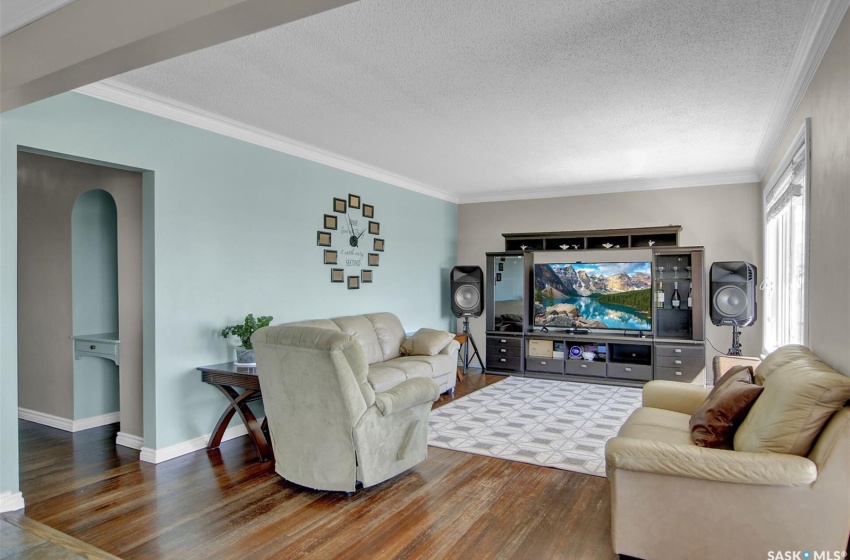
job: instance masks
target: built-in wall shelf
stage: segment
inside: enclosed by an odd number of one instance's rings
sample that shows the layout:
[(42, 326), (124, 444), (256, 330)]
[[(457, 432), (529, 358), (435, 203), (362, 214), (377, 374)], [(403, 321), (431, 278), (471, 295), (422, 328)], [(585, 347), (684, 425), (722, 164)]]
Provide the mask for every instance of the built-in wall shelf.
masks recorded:
[(120, 341), (117, 332), (109, 333), (71, 336), (74, 342), (74, 357), (78, 360), (86, 356), (103, 358), (113, 361), (116, 365), (120, 365), (119, 350)]
[(679, 245), (678, 237), (682, 227), (678, 225), (655, 227), (557, 232), (503, 233), (506, 251), (559, 251), (621, 249), (657, 247), (674, 247)]

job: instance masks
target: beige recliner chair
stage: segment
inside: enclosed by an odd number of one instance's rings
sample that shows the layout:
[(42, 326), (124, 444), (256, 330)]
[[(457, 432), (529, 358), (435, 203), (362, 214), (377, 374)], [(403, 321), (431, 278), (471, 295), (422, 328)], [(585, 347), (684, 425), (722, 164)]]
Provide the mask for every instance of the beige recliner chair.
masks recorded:
[(376, 393), (367, 381), (368, 365), (364, 351), (353, 336), (343, 332), (309, 326), (277, 326), (260, 329), (252, 335), (267, 419), (275, 457), (275, 471), (284, 478), (305, 487), (324, 490), (354, 491), (358, 481), (367, 487), (380, 483), (412, 467), (425, 459), (427, 454), (427, 424), (432, 402), (440, 396), (437, 383), (429, 377), (410, 378), (385, 391)]
[[(606, 461), (612, 501), (612, 543), (617, 554), (651, 560), (768, 558), (768, 552), (797, 551), (827, 551), (831, 555), (846, 549), (850, 532), (850, 405), (839, 408), (815, 436), (814, 445), (799, 454), (697, 447), (691, 440), (689, 418), (703, 402), (710, 388), (665, 381), (651, 381), (643, 387), (643, 407), (636, 410), (606, 446)], [(760, 438), (777, 437), (799, 443), (800, 435), (784, 433), (792, 416), (806, 415), (831, 398), (837, 408), (848, 398), (845, 379), (804, 347), (791, 346), (778, 350), (761, 363), (767, 366), (755, 380), (766, 387), (735, 436), (735, 448), (743, 447)], [(830, 377), (828, 384), (820, 378), (812, 382), (821, 392), (804, 408), (789, 401), (788, 385), (793, 385), (797, 395), (805, 392), (804, 384), (826, 371)], [(718, 368), (735, 365), (735, 358), (724, 357)], [(742, 365), (759, 365), (758, 359), (741, 359)], [(784, 412), (771, 418), (771, 409)], [(755, 417), (768, 418), (768, 422), (757, 422)]]

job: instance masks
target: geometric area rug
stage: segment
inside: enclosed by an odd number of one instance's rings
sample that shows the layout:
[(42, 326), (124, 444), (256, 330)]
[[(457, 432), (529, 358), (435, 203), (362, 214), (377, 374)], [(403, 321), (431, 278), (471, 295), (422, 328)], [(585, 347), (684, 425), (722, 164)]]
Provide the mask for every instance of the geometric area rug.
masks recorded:
[(430, 412), (428, 444), (437, 447), (605, 477), (604, 443), (615, 435), (627, 418), (641, 403), (641, 389), (637, 388), (513, 377), (508, 377)]

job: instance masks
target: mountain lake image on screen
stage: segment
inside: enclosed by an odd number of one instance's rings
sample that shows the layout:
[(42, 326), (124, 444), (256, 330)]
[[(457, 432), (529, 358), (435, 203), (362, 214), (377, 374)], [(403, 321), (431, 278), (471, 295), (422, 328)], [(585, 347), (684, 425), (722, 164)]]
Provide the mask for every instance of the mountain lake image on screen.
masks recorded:
[(651, 263), (647, 262), (567, 263), (534, 264), (534, 323), (535, 327), (630, 330), (651, 330), (652, 290)]

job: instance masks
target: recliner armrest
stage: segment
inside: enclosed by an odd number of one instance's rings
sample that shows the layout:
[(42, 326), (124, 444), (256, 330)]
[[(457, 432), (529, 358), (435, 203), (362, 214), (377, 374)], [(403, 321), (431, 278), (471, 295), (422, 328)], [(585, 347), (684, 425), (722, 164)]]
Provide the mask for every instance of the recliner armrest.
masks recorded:
[(685, 414), (692, 415), (705, 400), (711, 388), (698, 385), (687, 384), (679, 382), (662, 380), (652, 380), (645, 384), (642, 391), (642, 406), (673, 411)]
[(419, 377), (406, 380), (385, 391), (375, 394), (375, 404), (384, 417), (417, 405), (436, 401), (439, 397), (439, 386), (432, 378)]
[(807, 458), (794, 455), (775, 453), (754, 453), (670, 443), (647, 439), (626, 437), (615, 437), (607, 441), (605, 453), (607, 469), (617, 469), (722, 482), (769, 486), (806, 486), (817, 480), (817, 465)]

